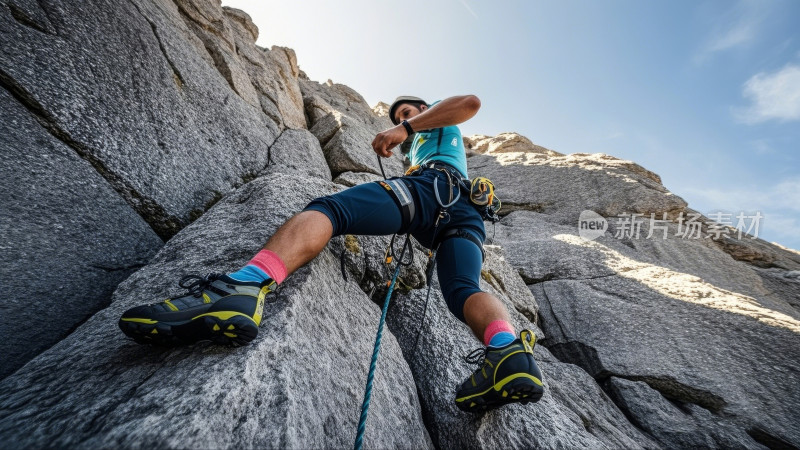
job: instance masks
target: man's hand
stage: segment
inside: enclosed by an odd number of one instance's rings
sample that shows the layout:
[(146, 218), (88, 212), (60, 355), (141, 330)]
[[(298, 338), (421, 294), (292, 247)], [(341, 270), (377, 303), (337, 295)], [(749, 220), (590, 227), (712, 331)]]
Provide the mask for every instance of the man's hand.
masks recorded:
[(376, 135), (376, 136), (372, 143), (372, 146), (375, 152), (380, 156), (389, 158), (392, 154), (391, 149), (405, 141), (408, 136), (408, 133), (402, 125), (398, 125)]

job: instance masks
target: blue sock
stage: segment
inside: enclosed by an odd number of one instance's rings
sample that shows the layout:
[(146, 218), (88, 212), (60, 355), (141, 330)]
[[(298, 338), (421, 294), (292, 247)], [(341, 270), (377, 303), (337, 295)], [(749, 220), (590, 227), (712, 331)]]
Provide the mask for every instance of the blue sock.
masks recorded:
[(511, 343), (515, 340), (515, 336), (511, 333), (507, 331), (502, 331), (496, 333), (491, 339), (489, 343), (489, 347), (494, 347), (496, 348), (503, 347)]
[(247, 282), (259, 282), (259, 283), (272, 278), (262, 270), (257, 267), (253, 265), (247, 265), (236, 272), (226, 275), (229, 277), (234, 279), (238, 281)]

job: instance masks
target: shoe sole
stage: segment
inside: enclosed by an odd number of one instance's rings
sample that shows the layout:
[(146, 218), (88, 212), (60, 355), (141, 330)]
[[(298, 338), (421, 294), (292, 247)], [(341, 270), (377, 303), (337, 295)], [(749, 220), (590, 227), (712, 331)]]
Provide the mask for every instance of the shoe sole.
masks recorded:
[(119, 321), (120, 328), (127, 336), (131, 337), (138, 343), (165, 346), (183, 345), (205, 340), (209, 340), (222, 345), (240, 346), (245, 345), (252, 341), (258, 334), (258, 326), (252, 318), (241, 313), (225, 311), (202, 314), (184, 322), (160, 322), (148, 319), (124, 318)]
[(488, 411), (510, 403), (520, 403), (524, 405), (532, 402), (534, 403), (540, 400), (544, 391), (542, 386), (536, 383), (526, 374), (522, 374), (503, 385), (500, 390), (492, 388), (482, 395), (467, 398), (461, 401), (456, 400), (456, 405), (463, 411), (475, 413)]

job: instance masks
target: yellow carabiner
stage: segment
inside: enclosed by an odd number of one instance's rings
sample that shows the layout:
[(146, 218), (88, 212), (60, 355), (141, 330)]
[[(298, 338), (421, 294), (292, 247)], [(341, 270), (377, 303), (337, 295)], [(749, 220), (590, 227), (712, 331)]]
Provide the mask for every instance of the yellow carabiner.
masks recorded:
[(418, 165), (413, 165), (407, 169), (404, 175), (407, 176), (419, 169), (422, 166)]

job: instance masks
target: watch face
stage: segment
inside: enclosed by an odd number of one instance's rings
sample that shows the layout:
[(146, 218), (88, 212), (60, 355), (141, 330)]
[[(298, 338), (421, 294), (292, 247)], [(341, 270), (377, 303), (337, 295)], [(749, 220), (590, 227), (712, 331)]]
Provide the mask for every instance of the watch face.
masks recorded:
[(410, 134), (400, 146), (401, 153), (404, 154), (408, 154), (410, 151), (414, 142), (417, 133), (412, 133), (414, 134)]

